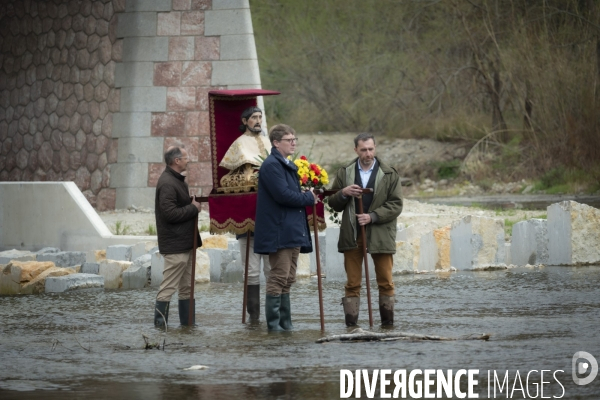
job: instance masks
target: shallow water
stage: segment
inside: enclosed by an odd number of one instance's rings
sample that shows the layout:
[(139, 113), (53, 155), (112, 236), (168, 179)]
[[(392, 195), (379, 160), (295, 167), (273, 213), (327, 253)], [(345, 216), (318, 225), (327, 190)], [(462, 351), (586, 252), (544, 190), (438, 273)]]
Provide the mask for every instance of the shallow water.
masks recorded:
[[(170, 399), (189, 398), (340, 398), (340, 369), (445, 369), (479, 369), (479, 398), (487, 398), (487, 371), (510, 372), (510, 385), (517, 370), (524, 376), (529, 370), (564, 370), (556, 376), (564, 387), (564, 398), (600, 399), (600, 377), (587, 386), (575, 386), (571, 377), (571, 358), (575, 352), (583, 350), (600, 359), (600, 266), (574, 268), (562, 267), (440, 274), (401, 275), (395, 278), (397, 297), (394, 330), (452, 337), (473, 333), (492, 333), (490, 341), (407, 341), (319, 344), (314, 342), (321, 337), (316, 279), (298, 282), (291, 291), (294, 332), (268, 334), (263, 313), (259, 325), (241, 324), (242, 284), (214, 284), (196, 285), (197, 328), (179, 328), (176, 298), (171, 302), (170, 325), (167, 333), (153, 327), (153, 304), (156, 290), (122, 291), (90, 291), (0, 298), (0, 398), (131, 398)], [(343, 284), (324, 282), (325, 335), (347, 333), (340, 302), (343, 292)], [(143, 332), (154, 342), (166, 343), (164, 350), (144, 350)], [(372, 286), (375, 331), (380, 333), (376, 286)], [(367, 304), (363, 295), (360, 318), (361, 328), (368, 329)], [(548, 386), (544, 396), (560, 396), (562, 391), (558, 384)], [(203, 370), (183, 370), (193, 365), (208, 366)], [(519, 390), (512, 398), (524, 398)]]

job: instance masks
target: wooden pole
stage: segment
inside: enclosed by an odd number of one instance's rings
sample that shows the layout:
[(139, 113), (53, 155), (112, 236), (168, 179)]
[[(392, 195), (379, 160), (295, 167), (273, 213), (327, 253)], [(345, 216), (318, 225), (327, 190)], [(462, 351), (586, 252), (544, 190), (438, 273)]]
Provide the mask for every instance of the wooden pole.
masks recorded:
[(319, 303), (320, 315), (321, 331), (325, 331), (324, 324), (323, 296), (322, 291), (322, 279), (320, 259), (320, 255), (318, 235), (318, 226), (316, 205), (315, 203), (313, 206), (313, 220), (315, 243), (317, 271)]
[(190, 297), (190, 303), (188, 321), (191, 326), (194, 319), (195, 307), (194, 292), (195, 278), (196, 256), (196, 252), (198, 245), (197, 239), (198, 235), (198, 213), (194, 219), (194, 234), (193, 238), (192, 261), (191, 286)]
[[(370, 287), (370, 283), (368, 267), (367, 247), (366, 244), (367, 241), (365, 225), (361, 225), (362, 242), (363, 254), (365, 270), (365, 274), (367, 294), (367, 298), (369, 315), (369, 319), (370, 327), (373, 327), (373, 320), (371, 302)], [(358, 197), (359, 214), (363, 214), (363, 208), (362, 195)]]
[(245, 266), (244, 279), (243, 302), (242, 323), (245, 324), (246, 320), (247, 293), (248, 280), (249, 264), (250, 236), (251, 232), (247, 230), (246, 237)]

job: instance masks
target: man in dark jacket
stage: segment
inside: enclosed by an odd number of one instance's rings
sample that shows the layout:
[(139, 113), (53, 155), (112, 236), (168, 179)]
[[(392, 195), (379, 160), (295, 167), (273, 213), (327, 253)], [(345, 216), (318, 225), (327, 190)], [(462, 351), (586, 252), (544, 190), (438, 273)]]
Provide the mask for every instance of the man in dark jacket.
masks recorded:
[(312, 252), (312, 243), (305, 208), (316, 203), (318, 199), (313, 190), (301, 192), (296, 165), (286, 158), (295, 152), (296, 144), (295, 131), (289, 126), (281, 124), (271, 128), (269, 137), (272, 147), (271, 152), (260, 167), (258, 186), (257, 208), (255, 221), (254, 252), (258, 254), (269, 254), (271, 269), (267, 282), (265, 312), (269, 331), (292, 330), (291, 318), (290, 289), (295, 280), (298, 254)]
[[(193, 325), (195, 321), (189, 321), (189, 313), (190, 307), (195, 311), (195, 304), (190, 304), (192, 256), (194, 237), (194, 226), (195, 218), (201, 208), (201, 204), (191, 199), (188, 186), (182, 173), (186, 170), (189, 161), (187, 152), (183, 147), (171, 146), (164, 155), (167, 166), (157, 182), (155, 201), (155, 213), (159, 250), (164, 259), (164, 266), (163, 279), (156, 298), (154, 322), (156, 326), (164, 326), (168, 321), (169, 306), (172, 295), (178, 290), (179, 304), (179, 315), (181, 325)], [(197, 245), (201, 246), (201, 238), (197, 236)]]
[[(392, 278), (393, 255), (396, 251), (396, 220), (402, 210), (401, 184), (396, 170), (388, 166), (375, 156), (375, 140), (372, 134), (361, 133), (354, 140), (357, 158), (337, 172), (332, 189), (341, 189), (336, 194), (329, 197), (329, 205), (336, 211), (343, 213), (338, 246), (338, 251), (344, 253), (344, 263), (347, 276), (347, 283), (345, 287), (345, 296), (342, 300), (347, 326), (355, 326), (358, 320), (359, 300), (362, 281), (363, 255), (362, 247), (364, 242), (373, 259), (379, 292), (379, 306), (382, 325), (393, 325), (394, 295), (394, 284)], [(363, 213), (359, 213), (357, 197), (362, 195)], [(374, 188), (374, 194), (362, 194), (362, 188)], [(366, 226), (366, 238), (362, 237), (360, 226)]]

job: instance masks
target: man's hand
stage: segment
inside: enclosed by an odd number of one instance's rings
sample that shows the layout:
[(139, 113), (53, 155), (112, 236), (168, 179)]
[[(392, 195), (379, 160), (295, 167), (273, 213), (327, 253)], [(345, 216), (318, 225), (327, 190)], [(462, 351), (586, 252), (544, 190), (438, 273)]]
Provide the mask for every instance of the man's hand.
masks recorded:
[(354, 184), (351, 185), (346, 187), (342, 189), (342, 194), (346, 197), (359, 197), (362, 193), (362, 189), (363, 188), (358, 185)]
[(200, 203), (195, 200), (195, 196), (192, 196), (192, 204), (197, 208), (200, 213), (201, 210), (201, 203)]
[(360, 226), (363, 226), (368, 224), (372, 222), (371, 217), (369, 214), (357, 214), (357, 219)]
[(319, 198), (317, 194), (314, 193), (314, 188), (310, 188), (310, 192), (313, 194), (314, 200), (314, 204), (317, 204), (319, 202)]

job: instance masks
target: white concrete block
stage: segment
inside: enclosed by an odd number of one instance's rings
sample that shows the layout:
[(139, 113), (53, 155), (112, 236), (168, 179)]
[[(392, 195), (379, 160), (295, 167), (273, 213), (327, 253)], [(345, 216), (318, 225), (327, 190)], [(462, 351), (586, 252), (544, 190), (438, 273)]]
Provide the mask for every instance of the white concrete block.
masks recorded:
[(547, 206), (548, 223), (548, 237), (549, 241), (548, 250), (549, 254), (548, 265), (575, 265), (596, 264), (600, 263), (600, 210), (590, 206), (572, 201), (565, 201)]
[(123, 273), (123, 289), (139, 289), (150, 286), (151, 276), (151, 254), (144, 254), (143, 256), (137, 257), (127, 269)]
[(69, 275), (57, 277), (50, 276), (45, 279), (45, 293), (60, 293), (70, 291), (85, 289), (104, 289), (104, 277), (98, 275), (82, 273), (78, 273)]
[[(319, 232), (318, 236), (320, 253), (319, 258), (321, 269), (321, 273), (323, 274), (325, 270), (326, 260), (327, 244), (327, 237), (326, 232)], [(317, 274), (317, 269), (316, 256), (317, 254), (316, 249), (316, 245), (313, 232), (311, 235), (313, 246), (313, 251), (310, 255), (310, 270), (311, 274)]]
[(519, 222), (513, 225), (511, 244), (511, 253), (510, 257), (512, 264), (520, 266), (528, 265), (546, 264), (548, 261), (548, 238), (547, 221), (543, 219), (533, 219)]
[(257, 55), (254, 35), (250, 34), (244, 35), (234, 35), (222, 36), (220, 39), (220, 61), (231, 60), (257, 60)]
[(122, 112), (166, 112), (167, 87), (126, 87), (121, 89), (120, 110)]
[(124, 62), (122, 63), (117, 63), (115, 67), (115, 88), (130, 87), (153, 87), (154, 67), (154, 62)]
[(296, 279), (306, 279), (310, 278), (311, 273), (310, 268), (310, 253), (300, 253), (297, 262)]
[(195, 283), (206, 283), (210, 282), (210, 258), (207, 253), (207, 252), (203, 250), (197, 249), (196, 254), (196, 260)]
[(261, 83), (259, 69), (257, 60), (240, 60), (236, 61), (215, 61), (212, 63), (213, 67), (211, 79), (211, 84), (214, 86), (231, 85), (260, 85)]
[(128, 12), (151, 11), (172, 11), (172, 0), (128, 0), (124, 3), (126, 4), (125, 11)]
[(451, 266), (460, 269), (469, 269), (505, 265), (504, 226), (503, 220), (469, 215), (459, 220), (452, 223), (450, 233), (450, 254)]
[(0, 252), (0, 264), (7, 264), (11, 261), (36, 261), (36, 257), (37, 257), (36, 253), (33, 253), (29, 251), (25, 251), (13, 249), (12, 250), (8, 250)]
[(131, 260), (134, 261), (140, 257), (144, 256), (145, 255), (150, 255), (151, 250), (157, 246), (157, 242), (155, 241), (147, 241), (145, 242), (139, 242), (134, 245), (133, 244), (131, 255)]
[(80, 272), (83, 273), (88, 274), (92, 274), (97, 275), (99, 271), (99, 263), (89, 262), (85, 262), (87, 263), (82, 264)]
[(209, 10), (205, 11), (205, 36), (217, 36), (243, 34), (253, 34), (252, 20), (249, 7), (245, 9), (223, 9)]
[(113, 138), (136, 137), (151, 137), (151, 120), (152, 114), (149, 112), (136, 112), (132, 113), (113, 113), (113, 125), (112, 136)]
[(133, 188), (135, 187), (146, 188), (148, 181), (148, 164), (146, 163), (137, 162), (129, 163), (124, 162), (111, 165), (111, 173), (110, 188), (119, 188), (124, 187)]
[(505, 254), (506, 258), (505, 259), (505, 263), (507, 266), (513, 264), (512, 259), (512, 249), (511, 251), (512, 246), (510, 242), (505, 242)]
[(151, 255), (151, 287), (159, 287), (161, 283), (163, 278), (164, 264), (164, 257), (158, 252), (156, 252)]
[(249, 8), (249, 0), (213, 0), (212, 5), (212, 10), (227, 9), (240, 9)]
[[(168, 61), (168, 37), (129, 37), (123, 39), (123, 51), (122, 62), (149, 61), (157, 62), (160, 61)], [(120, 111), (125, 111), (122, 107)]]
[[(346, 282), (347, 278), (344, 265), (344, 254), (338, 252), (338, 244), (340, 227), (331, 227), (326, 230), (327, 237), (326, 244), (326, 259), (325, 266), (323, 269), (327, 281), (332, 282)], [(373, 260), (370, 254), (367, 255), (367, 260), (369, 268), (369, 278), (374, 281), (375, 278), (374, 265)], [(364, 262), (363, 265), (363, 283), (365, 278), (364, 269)]]
[(133, 245), (113, 245), (107, 247), (106, 252), (106, 260), (127, 261), (132, 261), (132, 251)]
[(50, 261), (54, 263), (57, 267), (63, 267), (80, 266), (86, 262), (86, 254), (83, 252), (59, 252), (57, 253), (47, 253), (41, 254), (37, 256), (37, 261)]
[(157, 32), (157, 12), (127, 12), (119, 14), (116, 34), (118, 38), (131, 37), (149, 37), (156, 36)]
[(160, 137), (131, 137), (129, 138), (121, 138), (118, 142), (118, 154), (117, 159), (118, 163), (161, 163), (163, 156), (163, 148), (164, 138)]
[(104, 283), (106, 289), (118, 289), (122, 287), (122, 276), (124, 271), (132, 264), (130, 261), (102, 260), (99, 264), (99, 275), (104, 276)]
[(420, 271), (432, 272), (435, 271), (435, 267), (439, 260), (438, 253), (438, 248), (434, 237), (433, 232), (429, 232), (421, 237), (420, 244), (420, 256), (417, 268)]

